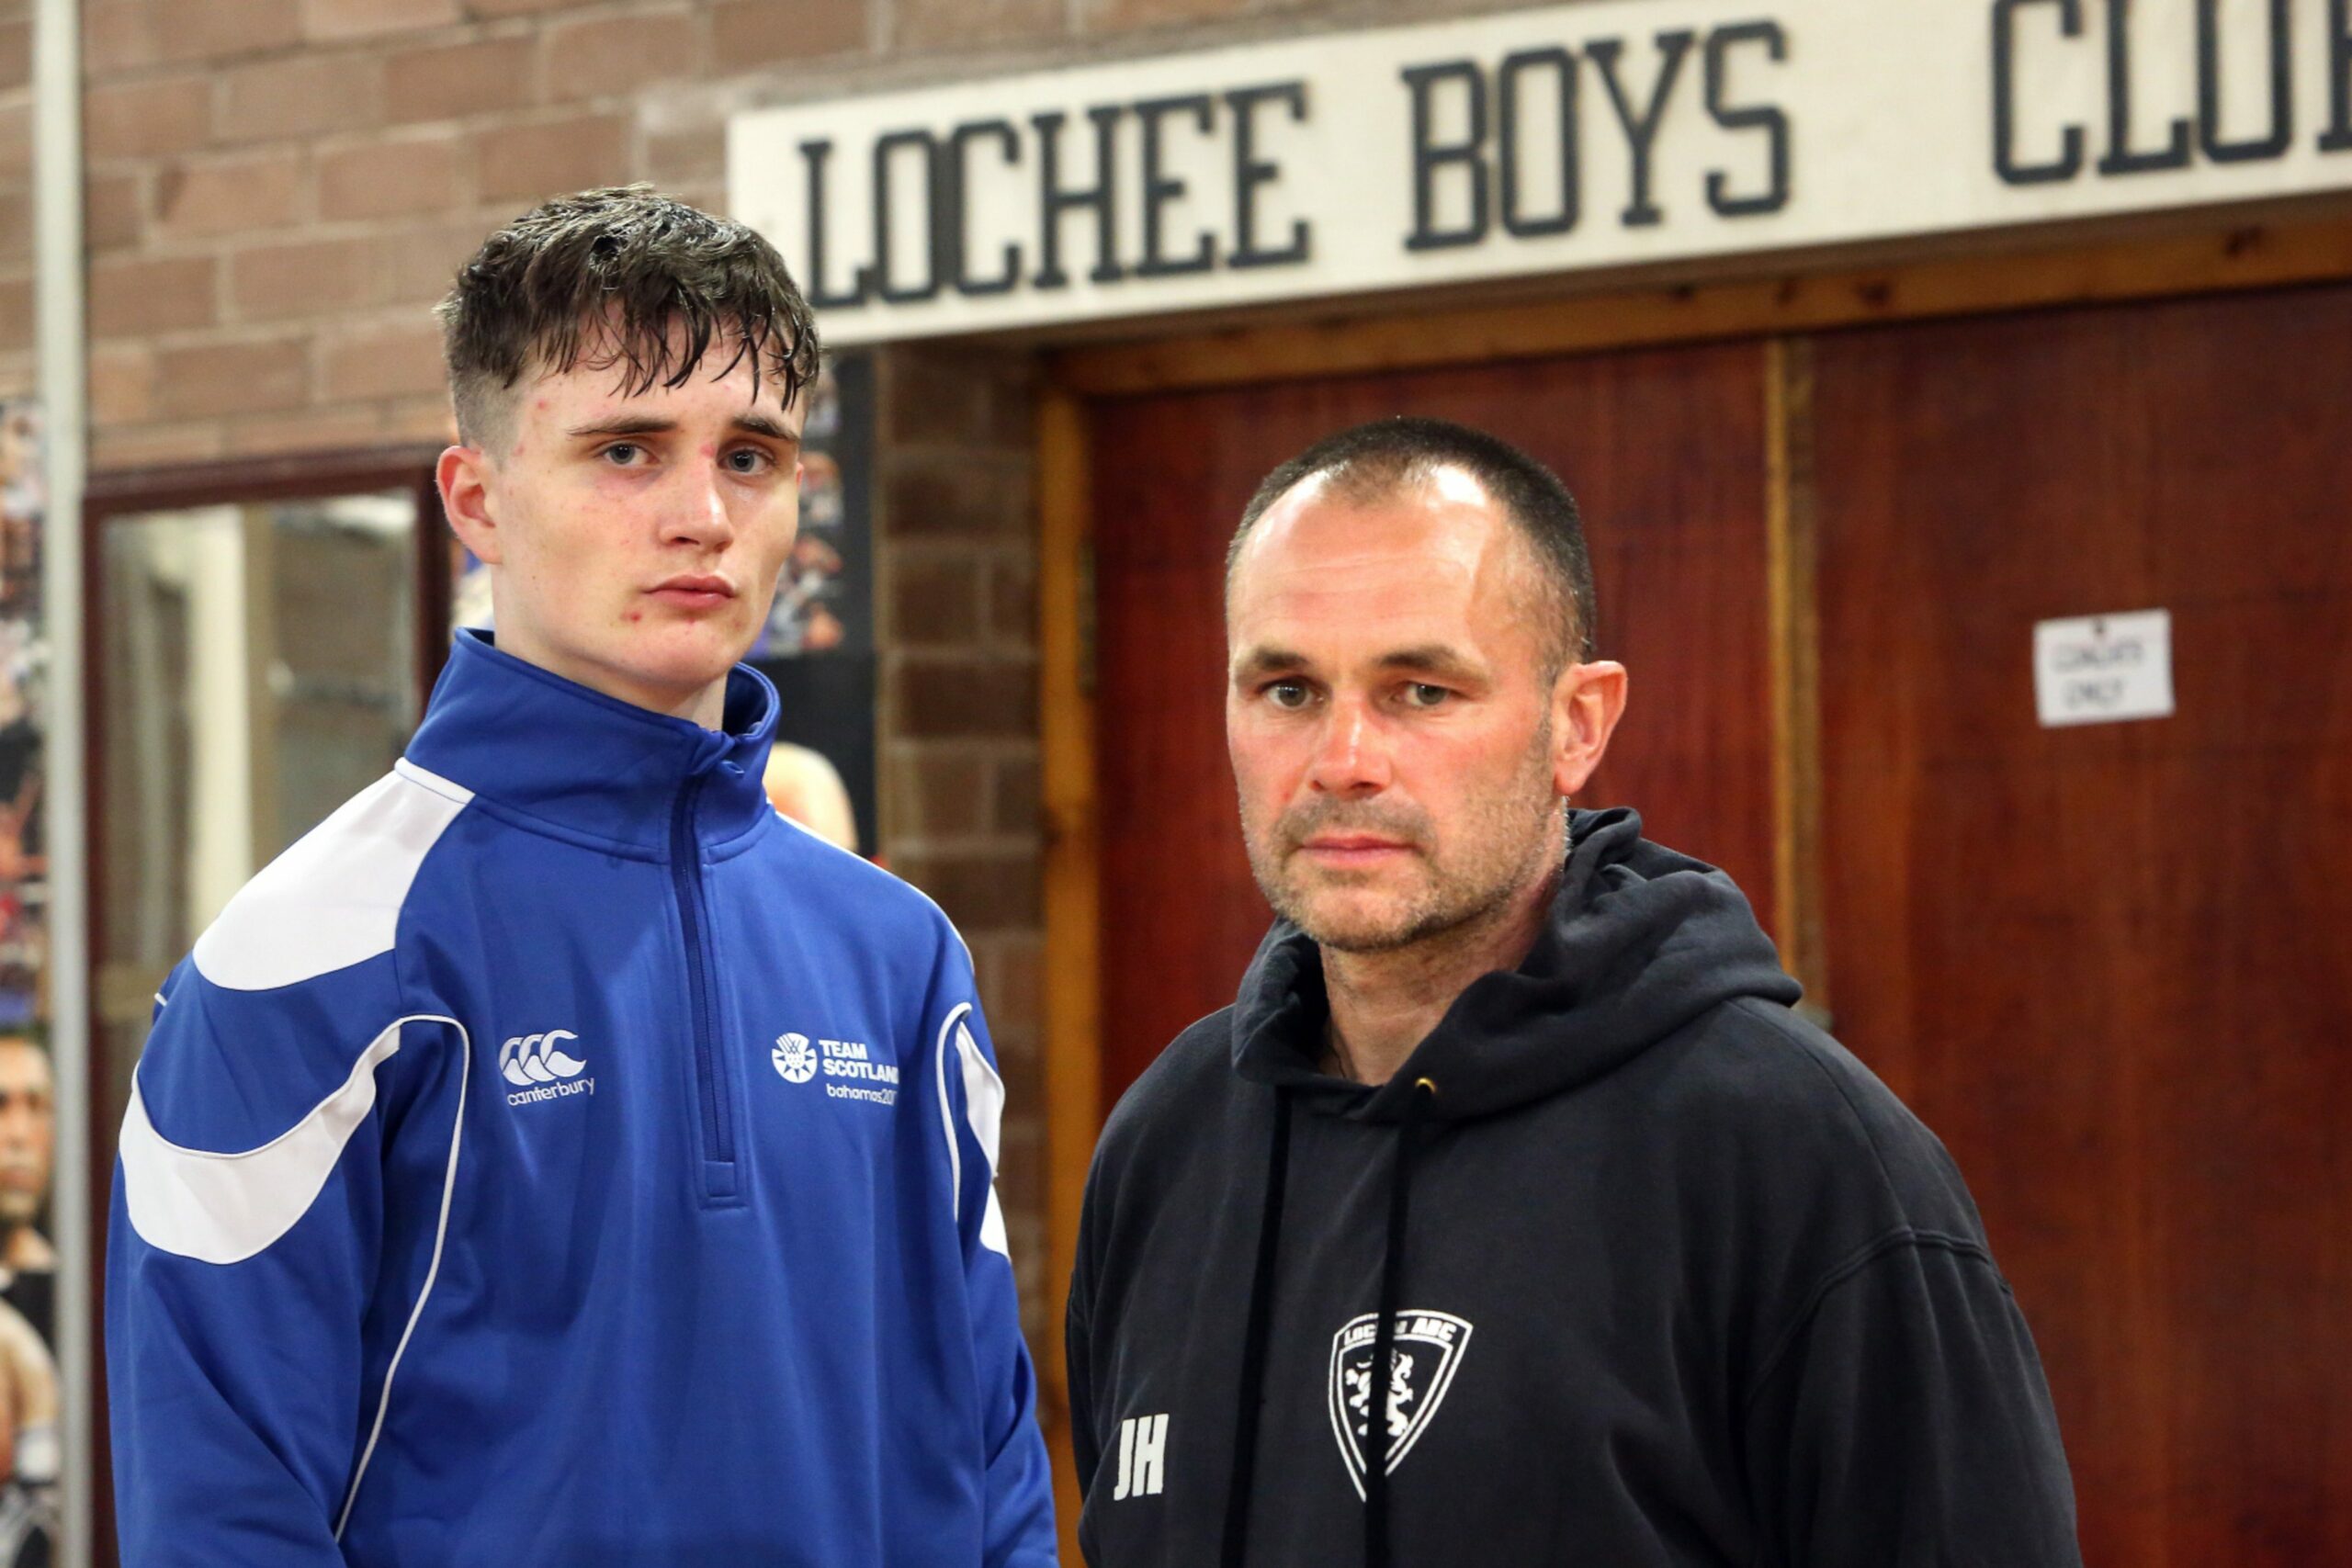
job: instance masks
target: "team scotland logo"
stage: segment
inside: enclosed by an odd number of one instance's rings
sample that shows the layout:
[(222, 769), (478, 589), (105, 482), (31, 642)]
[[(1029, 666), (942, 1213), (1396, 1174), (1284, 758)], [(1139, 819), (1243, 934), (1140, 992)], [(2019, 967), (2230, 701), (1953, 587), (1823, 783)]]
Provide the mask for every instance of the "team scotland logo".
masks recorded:
[(1344, 1462), (1361, 1496), (1371, 1445), (1371, 1421), (1381, 1419), (1386, 1433), (1386, 1470), (1391, 1474), (1420, 1438), (1446, 1394), (1474, 1328), (1462, 1317), (1442, 1312), (1407, 1311), (1396, 1314), (1389, 1367), (1373, 1367), (1378, 1314), (1365, 1314), (1351, 1320), (1334, 1336), (1329, 1385), (1329, 1412)]
[(808, 1037), (797, 1032), (786, 1032), (778, 1037), (771, 1058), (779, 1075), (789, 1083), (806, 1083), (815, 1076), (819, 1067), (819, 1055), (814, 1044)]

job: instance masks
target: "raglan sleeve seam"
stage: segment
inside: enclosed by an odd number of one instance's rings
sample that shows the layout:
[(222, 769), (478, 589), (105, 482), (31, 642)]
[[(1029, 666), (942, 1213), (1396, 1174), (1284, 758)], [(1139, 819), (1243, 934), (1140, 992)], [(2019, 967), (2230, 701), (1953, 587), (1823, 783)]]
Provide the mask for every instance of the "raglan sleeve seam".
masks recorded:
[(1758, 1007), (1747, 1010), (1759, 1017), (1785, 1049), (1799, 1059), (1829, 1088), (1869, 1148), (1883, 1188), (1891, 1200), (1896, 1200), (1899, 1190), (1877, 1136), (1848, 1090), (1806, 1045), (1790, 1024), (1785, 1010)]
[[(431, 1023), (445, 1032), (454, 1032), (458, 1050), (470, 1051), (474, 1043), (456, 1001), (436, 996), (411, 973), (415, 961), (413, 928), (419, 915), (420, 893), (443, 853), (454, 853), (458, 834), (445, 830), (426, 852), (403, 896), (395, 925), (391, 958), (393, 1018), (408, 1022)], [(437, 794), (447, 794), (423, 779), (417, 783)], [(472, 796), (461, 803), (469, 810), (480, 803)]]
[[(1744, 1417), (1781, 1360), (1805, 1332), (1828, 1295), (1882, 1257), (1908, 1246), (1941, 1247), (1958, 1257), (1973, 1258), (1990, 1269), (2006, 1296), (2014, 1294), (1985, 1244), (1978, 1238), (1919, 1227), (1899, 1222), (1881, 1231), (1826, 1270), (1772, 1343), (1740, 1404)], [(1896, 1214), (1905, 1211), (1896, 1182), (1876, 1133), (1843, 1083), (1810, 1051), (1791, 1023), (1784, 1010), (1758, 1005), (1745, 1010), (1763, 1022), (1781, 1047), (1799, 1059), (1827, 1086), (1870, 1151), (1883, 1190)]]
[[(960, 1061), (949, 1062), (956, 1051), (948, 1028), (960, 1005), (977, 1006), (978, 976), (967, 948), (944, 910), (926, 897), (933, 947), (926, 968), (914, 987), (916, 1046), (909, 1060), (921, 1064), (919, 1080), (923, 1100), (936, 1101), (936, 1114), (926, 1118), (943, 1141), (947, 1168), (946, 1209), (952, 1224), (962, 1233), (964, 1163), (960, 1127), (968, 1118), (959, 1102), (961, 1083)], [(957, 976), (955, 956), (959, 949), (967, 955), (971, 994), (960, 1004), (954, 995)]]
[(1903, 1225), (1886, 1232), (1860, 1247), (1824, 1274), (1763, 1358), (1738, 1405), (1744, 1422), (1773, 1379), (1811, 1328), (1826, 1303), (1839, 1291), (1892, 1255), (1926, 1250), (1940, 1251), (1986, 1269), (2005, 1296), (2014, 1300), (2012, 1289), (1984, 1244), (1973, 1238)]
[[(407, 1011), (413, 998), (427, 998), (421, 985), (413, 992), (409, 971), (413, 956), (414, 939), (413, 932), (426, 889), (437, 876), (458, 874), (439, 871), (443, 859), (458, 855), (466, 835), (459, 830), (462, 822), (481, 820), (478, 813), (489, 810), (491, 803), (469, 795), (424, 852), (403, 893), (394, 929), (393, 946), (395, 1000)], [(418, 779), (419, 785), (451, 799), (457, 799), (427, 780)], [(493, 811), (490, 819), (498, 820)]]

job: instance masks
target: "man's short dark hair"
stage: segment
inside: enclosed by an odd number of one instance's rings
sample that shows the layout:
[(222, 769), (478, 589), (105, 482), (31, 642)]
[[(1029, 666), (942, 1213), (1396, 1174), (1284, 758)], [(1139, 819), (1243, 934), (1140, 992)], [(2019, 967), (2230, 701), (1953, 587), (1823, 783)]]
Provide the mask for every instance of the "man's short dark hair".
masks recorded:
[(1227, 580), (1255, 524), (1277, 501), (1306, 480), (1326, 476), (1338, 498), (1358, 503), (1380, 500), (1422, 484), (1441, 467), (1465, 470), (1494, 498), (1533, 550), (1544, 584), (1542, 612), (1554, 629), (1547, 652), (1553, 676), (1571, 662), (1595, 656), (1597, 612), (1591, 570), (1577, 502), (1563, 482), (1541, 462), (1498, 437), (1449, 421), (1402, 415), (1359, 425), (1327, 437), (1269, 473), (1246, 505), (1227, 551)]
[(808, 303), (775, 249), (746, 225), (707, 214), (644, 186), (593, 189), (552, 199), (494, 231), (464, 267), (436, 311), (443, 324), (447, 374), (461, 437), (473, 446), (502, 426), (509, 409), (502, 400), (527, 375), (561, 374), (578, 366), (616, 369), (627, 396), (686, 384), (716, 341), (732, 339), (732, 354), (714, 374), (723, 377), (748, 355), (755, 377), (774, 376), (786, 409), (818, 375), (818, 339)]

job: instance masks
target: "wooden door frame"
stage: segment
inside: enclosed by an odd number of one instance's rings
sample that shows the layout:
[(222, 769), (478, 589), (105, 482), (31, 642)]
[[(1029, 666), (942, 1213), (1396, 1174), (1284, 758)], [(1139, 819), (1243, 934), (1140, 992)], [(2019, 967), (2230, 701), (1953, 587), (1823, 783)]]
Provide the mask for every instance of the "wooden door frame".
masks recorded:
[[(415, 497), (419, 521), (411, 566), (413, 603), (411, 662), (420, 712), (447, 657), (451, 594), (448, 544), (434, 475), (438, 445), (401, 445), (96, 472), (85, 481), (81, 525), (85, 559), (97, 564), (85, 574), (82, 614), (85, 703), (91, 713), (104, 712), (105, 531), (118, 518), (154, 512), (404, 491)], [(86, 902), (87, 975), (80, 977), (90, 1019), (102, 1018), (96, 978), (106, 918), (101, 838), (94, 834), (84, 859), (92, 891)], [(104, 726), (92, 724), (84, 737), (85, 808), (90, 822), (103, 819), (106, 758)], [(94, 1055), (90, 1070), (94, 1112), (111, 1094), (102, 1063)], [(93, 1148), (112, 1148), (112, 1128), (94, 1128), (102, 1136)]]
[[(451, 592), (448, 547), (434, 472), (440, 444), (395, 445), (95, 472), (85, 481), (79, 527), (89, 569), (84, 574), (82, 614), (83, 700), (89, 714), (103, 712), (105, 529), (116, 518), (150, 512), (401, 491), (415, 496), (419, 520), (412, 568), (414, 607), (411, 656), (420, 708), (446, 659)], [(79, 976), (51, 976), (51, 983), (81, 986), (91, 1029), (85, 1077), (89, 1087), (85, 1145), (92, 1151), (87, 1195), (93, 1214), (107, 1213), (116, 1130), (108, 1111), (117, 1087), (101, 1044), (100, 969), (105, 918), (104, 834), (92, 832), (85, 842), (85, 971)], [(117, 1553), (103, 1356), (93, 1364), (91, 1429), (79, 1437), (91, 1459), (90, 1517), (94, 1562), (112, 1563)], [(84, 807), (86, 822), (103, 819), (106, 726), (93, 721), (84, 731)], [(104, 1247), (85, 1260), (91, 1302), (102, 1311), (105, 1283)]]
[(2212, 212), (2115, 226), (2028, 248), (1787, 271), (1781, 262), (1726, 280), (1633, 285), (1523, 302), (1398, 310), (1372, 300), (1356, 318), (1236, 324), (1172, 336), (1066, 347), (1046, 353), (1037, 431), (1046, 949), (1043, 1056), (1046, 1112), (1049, 1352), (1038, 1376), (1063, 1518), (1065, 1561), (1076, 1563), (1075, 1495), (1065, 1418), (1068, 1385), (1059, 1340), (1087, 1173), (1101, 1124), (1101, 986), (1088, 404), (1097, 399), (1736, 338), (1767, 339), (1769, 591), (1775, 728), (1776, 892), (1785, 931), (1783, 959), (1822, 1006), (1829, 977), (1820, 941), (1817, 701), (1808, 426), (1811, 382), (1809, 334), (1838, 328), (2352, 279), (2352, 202), (2333, 198), (2220, 225)]

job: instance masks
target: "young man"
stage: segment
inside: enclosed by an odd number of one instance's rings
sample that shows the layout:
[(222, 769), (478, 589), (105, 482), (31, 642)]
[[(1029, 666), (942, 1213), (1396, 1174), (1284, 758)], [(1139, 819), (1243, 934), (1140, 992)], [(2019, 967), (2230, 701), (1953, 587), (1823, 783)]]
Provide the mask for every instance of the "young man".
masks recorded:
[(798, 401), (817, 366), (808, 310), (774, 250), (747, 230), (634, 188), (554, 200), (489, 239), (442, 306), (461, 442), (440, 459), (441, 497), (458, 536), (492, 570), (497, 637), (463, 637), (402, 761), (245, 886), (167, 982), (125, 1117), (109, 1245), (107, 1354), (123, 1560), (146, 1565), (879, 1564), (1046, 1566), (1054, 1560), (1048, 1484), (992, 1178), (1001, 1095), (964, 947), (936, 907), (888, 875), (777, 818), (760, 787), (777, 695), (738, 659), (762, 624), (795, 530)]
[(1626, 701), (1623, 667), (1590, 660), (1593, 593), (1575, 505), (1555, 477), (1504, 443), (1436, 421), (1395, 421), (1339, 434), (1273, 473), (1246, 510), (1229, 562), (1227, 732), (1250, 864), (1278, 915), (1232, 1007), (1187, 1030), (1138, 1081), (1110, 1119), (1089, 1183), (1069, 1320), (1070, 1382), (1088, 1558), (1102, 1565), (1607, 1564), (1609, 1568), (1904, 1568), (2077, 1565), (2071, 1488), (2038, 1358), (1957, 1171), (1939, 1144), (1856, 1059), (1789, 1011), (1798, 991), (1724, 874), (1645, 840), (1632, 811), (1563, 811), (1600, 761)]

